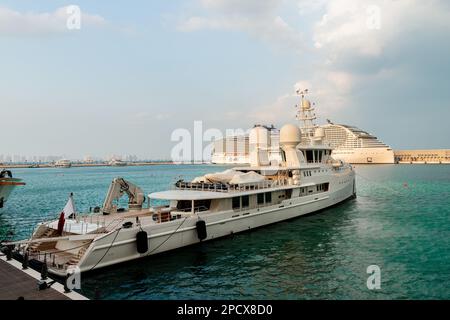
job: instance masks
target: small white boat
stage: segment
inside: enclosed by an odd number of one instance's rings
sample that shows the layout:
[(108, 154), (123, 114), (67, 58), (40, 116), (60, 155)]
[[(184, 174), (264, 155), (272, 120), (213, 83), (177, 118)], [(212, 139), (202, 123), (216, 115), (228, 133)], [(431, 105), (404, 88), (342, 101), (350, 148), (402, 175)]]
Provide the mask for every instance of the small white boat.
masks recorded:
[(13, 178), (12, 174), (10, 170), (3, 169), (0, 173), (0, 208), (3, 208), (8, 199), (8, 198), (15, 187), (25, 185), (25, 184), (21, 179)]
[(55, 167), (62, 168), (70, 168), (72, 165), (70, 160), (66, 159), (61, 159), (57, 161), (56, 161), (54, 165)]
[(121, 161), (123, 160), (116, 159), (112, 159), (109, 163), (110, 166), (127, 166), (127, 162)]

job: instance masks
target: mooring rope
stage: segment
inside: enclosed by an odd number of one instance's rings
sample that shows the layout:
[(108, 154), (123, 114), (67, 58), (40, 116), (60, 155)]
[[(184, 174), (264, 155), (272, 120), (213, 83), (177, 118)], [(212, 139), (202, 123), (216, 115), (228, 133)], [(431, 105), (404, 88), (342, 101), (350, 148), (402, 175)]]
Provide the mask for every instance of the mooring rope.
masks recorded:
[(164, 241), (151, 251), (145, 255), (147, 256), (151, 254), (157, 250), (158, 249), (172, 237), (181, 227), (187, 219), (189, 217), (185, 217), (178, 227), (167, 237)]
[(88, 270), (91, 271), (104, 259), (104, 258), (110, 250), (112, 248), (113, 244), (115, 241), (122, 228), (118, 228), (117, 231), (117, 232), (113, 240), (108, 248), (104, 254), (96, 264), (90, 269)]

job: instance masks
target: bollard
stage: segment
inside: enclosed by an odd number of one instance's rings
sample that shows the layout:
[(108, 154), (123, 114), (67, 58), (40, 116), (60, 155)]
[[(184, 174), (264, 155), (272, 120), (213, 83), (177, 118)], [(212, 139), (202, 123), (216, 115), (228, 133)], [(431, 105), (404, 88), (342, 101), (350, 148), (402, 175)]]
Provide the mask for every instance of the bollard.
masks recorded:
[(64, 293), (70, 293), (71, 291), (68, 286), (67, 283), (71, 274), (67, 273), (69, 274), (66, 274), (66, 276), (64, 280)]
[(41, 270), (41, 278), (42, 280), (46, 280), (48, 277), (48, 268), (47, 264), (46, 253), (44, 256), (44, 260)]
[(29, 259), (28, 252), (27, 250), (24, 254), (22, 264), (22, 270), (24, 270), (28, 269), (29, 263)]
[(13, 260), (12, 259), (12, 251), (10, 247), (7, 247), (6, 250), (6, 255), (7, 261)]

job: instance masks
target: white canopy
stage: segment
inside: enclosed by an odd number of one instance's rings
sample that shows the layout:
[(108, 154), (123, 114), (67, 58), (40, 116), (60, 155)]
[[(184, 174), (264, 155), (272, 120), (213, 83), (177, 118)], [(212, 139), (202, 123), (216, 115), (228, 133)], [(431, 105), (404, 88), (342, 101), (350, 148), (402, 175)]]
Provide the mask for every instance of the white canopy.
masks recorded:
[(236, 184), (255, 183), (265, 181), (265, 177), (253, 171), (251, 171), (247, 173), (243, 173), (235, 175), (229, 182), (231, 184)]
[(211, 174), (206, 174), (205, 177), (207, 180), (214, 183), (214, 182), (221, 183), (229, 183), (232, 178), (236, 175), (241, 174), (241, 173), (232, 169), (229, 169), (222, 172), (219, 172)]

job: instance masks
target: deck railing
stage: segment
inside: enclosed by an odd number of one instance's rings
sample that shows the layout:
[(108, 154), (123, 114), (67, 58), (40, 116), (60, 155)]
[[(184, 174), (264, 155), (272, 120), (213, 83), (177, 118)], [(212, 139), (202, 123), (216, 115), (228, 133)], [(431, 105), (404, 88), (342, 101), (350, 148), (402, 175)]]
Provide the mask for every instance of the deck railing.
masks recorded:
[(234, 184), (215, 183), (193, 182), (178, 181), (175, 185), (175, 188), (179, 190), (209, 191), (216, 192), (239, 192), (244, 191), (266, 189), (275, 187), (280, 186), (284, 186), (289, 185), (289, 179), (278, 179), (276, 180), (267, 180), (259, 182), (248, 183)]

